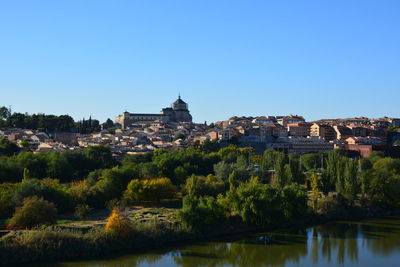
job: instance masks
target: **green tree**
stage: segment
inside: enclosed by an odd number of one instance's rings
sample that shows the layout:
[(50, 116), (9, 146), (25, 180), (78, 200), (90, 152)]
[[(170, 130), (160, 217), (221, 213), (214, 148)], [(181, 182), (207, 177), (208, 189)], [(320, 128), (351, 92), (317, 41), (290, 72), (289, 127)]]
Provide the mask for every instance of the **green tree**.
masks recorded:
[(14, 143), (5, 138), (0, 138), (0, 156), (10, 156), (15, 154), (19, 152), (20, 148)]
[(170, 179), (166, 178), (160, 178), (156, 179), (148, 179), (140, 181), (141, 180), (135, 179), (128, 184), (127, 189), (124, 193), (124, 199), (131, 203), (139, 201), (154, 201), (158, 202), (163, 199), (170, 199), (174, 197), (178, 189), (172, 183)]
[(65, 212), (71, 210), (71, 200), (65, 185), (60, 184), (58, 180), (50, 179), (43, 180), (33, 179), (26, 179), (16, 186), (12, 199), (13, 203), (18, 206), (22, 204), (23, 199), (35, 196), (37, 196), (51, 202), (56, 204), (58, 208), (61, 212)]
[(214, 170), (216, 178), (222, 181), (227, 181), (229, 177), (233, 170), (234, 172), (234, 168), (233, 164), (230, 164), (223, 161), (220, 162), (214, 165)]
[(3, 106), (1, 107), (0, 108), (0, 121), (5, 121), (11, 116), (10, 111), (7, 107)]
[(307, 195), (307, 191), (305, 187), (300, 185), (296, 183), (292, 183), (292, 184), (284, 186), (280, 191), (280, 195), (281, 203), (280, 205), (283, 212), (283, 217), (287, 220), (297, 219), (304, 216), (306, 214), (308, 205), (307, 204), (308, 199)]
[(60, 181), (66, 182), (71, 181), (73, 177), (73, 170), (66, 157), (62, 154), (58, 152), (50, 152), (45, 154), (46, 156), (47, 170), (46, 172), (48, 177), (56, 178), (62, 180)]
[(89, 146), (83, 150), (83, 155), (87, 158), (90, 165), (91, 170), (108, 168), (112, 167), (116, 165), (116, 163), (112, 156), (111, 152), (110, 147), (106, 146)]
[(280, 208), (279, 190), (268, 185), (259, 183), (258, 179), (254, 177), (248, 181), (240, 184), (237, 188), (233, 188), (233, 190), (228, 191), (226, 196), (227, 200), (230, 204), (232, 213), (240, 216), (245, 223), (253, 223), (259, 225), (264, 225), (270, 223), (276, 223), (281, 220), (283, 215)]
[(109, 128), (110, 128), (114, 126), (114, 122), (109, 118), (108, 118), (105, 123), (108, 129)]
[(380, 158), (375, 161), (373, 165), (373, 169), (380, 171), (387, 171), (396, 174), (400, 174), (400, 159), (388, 158)]
[(348, 159), (346, 162), (344, 176), (344, 180), (343, 195), (349, 203), (351, 205), (353, 205), (359, 191), (359, 161), (355, 160)]
[(9, 223), (10, 225), (14, 225), (28, 227), (33, 227), (39, 225), (46, 225), (55, 224), (57, 217), (57, 210), (54, 204), (36, 196), (32, 196), (34, 197), (27, 198), (23, 200), (23, 205), (17, 208), (16, 212), (14, 214)]
[(0, 218), (4, 219), (10, 217), (14, 211), (14, 206), (15, 208), (14, 202), (13, 204), (12, 199), (16, 186), (16, 184), (8, 183), (0, 183)]
[(310, 174), (309, 178), (311, 189), (311, 193), (312, 191), (311, 198), (314, 211), (315, 209), (316, 211), (317, 207), (319, 197), (321, 190), (321, 181), (320, 176), (316, 173), (311, 173), (311, 176)]
[(223, 209), (214, 197), (199, 197), (187, 195), (183, 199), (182, 209), (178, 210), (178, 215), (182, 222), (185, 226), (193, 231), (198, 232), (204, 231), (207, 226), (211, 226), (221, 221), (225, 218)]
[(214, 175), (211, 174), (206, 177), (202, 176), (197, 176), (193, 175), (187, 179), (184, 186), (184, 190), (188, 195), (195, 196), (212, 196), (216, 197), (219, 193), (224, 193), (226, 188), (225, 183), (218, 180)]
[(376, 205), (387, 207), (397, 207), (400, 203), (400, 176), (392, 173), (386, 170), (373, 170), (369, 188), (369, 194), (373, 203)]
[(314, 170), (320, 167), (320, 155), (316, 153), (309, 153), (311, 154), (306, 154), (301, 156), (301, 163), (305, 170), (307, 171)]
[(97, 182), (93, 188), (103, 195), (105, 200), (109, 200), (121, 197), (123, 192), (126, 188), (127, 185), (132, 178), (135, 173), (133, 170), (126, 166), (121, 167), (115, 167), (111, 169), (107, 169), (103, 170), (101, 175)]
[(287, 168), (285, 168), (286, 164), (286, 158), (284, 153), (281, 152), (276, 154), (274, 162), (274, 168), (275, 172), (273, 177), (274, 179), (272, 184), (280, 188), (290, 183), (287, 171)]
[(292, 181), (300, 184), (304, 184), (304, 176), (300, 163), (300, 155), (297, 153), (290, 153), (289, 156), (289, 162), (288, 167), (289, 173), (288, 172), (289, 179), (287, 180)]

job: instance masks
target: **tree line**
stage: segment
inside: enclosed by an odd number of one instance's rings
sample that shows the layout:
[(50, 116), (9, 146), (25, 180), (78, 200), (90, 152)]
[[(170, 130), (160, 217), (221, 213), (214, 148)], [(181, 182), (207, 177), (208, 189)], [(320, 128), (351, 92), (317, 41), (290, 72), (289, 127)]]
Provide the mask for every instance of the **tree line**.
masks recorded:
[[(15, 128), (30, 129), (35, 130), (40, 129), (49, 132), (59, 131), (60, 132), (69, 132), (73, 131), (81, 133), (89, 133), (98, 131), (101, 129), (99, 121), (91, 118), (91, 115), (88, 120), (84, 118), (79, 121), (75, 121), (71, 116), (67, 115), (63, 115), (57, 116), (58, 115), (40, 114), (42, 113), (30, 115), (26, 113), (13, 112), (13, 114), (9, 108), (2, 106), (4, 107), (0, 107), (0, 127), (7, 128)], [(107, 127), (112, 127), (113, 123), (109, 118), (106, 123)]]
[(159, 202), (165, 199), (182, 199), (182, 209), (177, 213), (183, 224), (196, 231), (200, 231), (209, 225), (236, 218), (245, 223), (260, 225), (289, 221), (305, 215), (310, 211), (323, 214), (336, 211), (341, 208), (364, 206), (387, 208), (398, 207), (400, 199), (400, 160), (386, 157), (381, 153), (374, 152), (370, 157), (361, 159), (348, 158), (341, 150), (329, 152), (301, 155), (296, 153), (288, 154), (279, 151), (267, 150), (261, 155), (256, 155), (251, 148), (240, 148), (233, 145), (214, 151), (199, 146), (171, 151), (160, 149), (148, 154), (126, 155), (120, 163), (112, 158), (110, 148), (102, 146), (89, 147), (79, 151), (34, 153), (24, 152), (16, 155), (0, 157), (0, 217), (9, 218), (26, 203), (32, 206), (30, 198), (37, 197), (53, 204), (59, 213), (77, 212), (79, 214), (117, 205), (129, 205), (144, 201)]

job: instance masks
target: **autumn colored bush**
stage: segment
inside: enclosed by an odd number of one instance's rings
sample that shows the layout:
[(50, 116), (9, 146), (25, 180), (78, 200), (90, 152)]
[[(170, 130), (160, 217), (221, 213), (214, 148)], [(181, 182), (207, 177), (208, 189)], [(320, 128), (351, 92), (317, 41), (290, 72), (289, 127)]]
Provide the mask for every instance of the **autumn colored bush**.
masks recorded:
[(132, 235), (133, 231), (132, 227), (128, 219), (124, 216), (123, 216), (118, 208), (114, 208), (111, 214), (107, 220), (107, 222), (105, 226), (105, 229), (115, 235), (121, 237), (128, 237)]

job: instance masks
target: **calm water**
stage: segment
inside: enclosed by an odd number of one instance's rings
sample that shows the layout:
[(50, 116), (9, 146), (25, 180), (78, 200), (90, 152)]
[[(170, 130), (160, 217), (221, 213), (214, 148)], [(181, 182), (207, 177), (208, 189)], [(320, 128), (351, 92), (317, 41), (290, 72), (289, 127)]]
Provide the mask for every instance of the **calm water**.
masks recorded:
[(126, 255), (116, 258), (104, 260), (59, 263), (51, 266), (99, 266), (103, 267), (110, 266), (138, 267), (151, 266), (181, 266), (185, 267), (206, 266), (258, 266), (382, 266), (400, 266), (400, 215), (388, 218), (358, 222), (335, 222), (308, 228), (284, 230), (252, 235), (235, 240), (228, 240), (216, 242), (204, 242), (162, 251), (155, 251), (148, 253)]

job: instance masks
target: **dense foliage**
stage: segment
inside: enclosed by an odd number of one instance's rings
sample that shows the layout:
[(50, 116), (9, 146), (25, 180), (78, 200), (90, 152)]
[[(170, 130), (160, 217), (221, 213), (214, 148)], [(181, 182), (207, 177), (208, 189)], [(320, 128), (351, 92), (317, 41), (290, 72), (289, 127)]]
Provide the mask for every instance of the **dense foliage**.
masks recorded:
[[(34, 130), (39, 129), (49, 132), (60, 131), (64, 132), (75, 131), (82, 133), (88, 133), (100, 130), (100, 125), (99, 121), (91, 118), (91, 117), (87, 120), (83, 119), (82, 121), (75, 122), (71, 116), (67, 115), (59, 115), (61, 116), (42, 114), (34, 114), (30, 115), (25, 113), (19, 113), (17, 112), (11, 113), (10, 109), (4, 107), (0, 107), (0, 127), (12, 127), (26, 129), (30, 129)], [(107, 121), (107, 125), (110, 125), (109, 121)]]
[(29, 198), (25, 198), (21, 207), (18, 208), (8, 224), (13, 225), (29, 227), (32, 227), (40, 225), (49, 225), (55, 223), (57, 216), (57, 210), (54, 204), (36, 196), (34, 196)]
[(256, 155), (251, 148), (239, 148), (233, 145), (217, 150), (209, 143), (206, 148), (198, 144), (191, 148), (168, 151), (161, 149), (148, 154), (126, 156), (119, 162), (114, 160), (108, 147), (89, 147), (79, 151), (69, 151), (62, 153), (48, 152), (37, 154), (25, 152), (16, 155), (10, 154), (0, 157), (0, 217), (4, 219), (11, 217), (15, 210), (23, 205), (24, 199), (36, 196), (55, 205), (59, 213), (75, 213), (77, 217), (83, 218), (93, 210), (114, 207), (117, 203), (129, 205), (142, 201), (160, 202), (162, 200), (183, 197), (182, 208), (179, 213), (182, 223), (190, 229), (202, 230), (209, 225), (236, 218), (247, 224), (263, 225), (280, 223), (300, 218), (309, 212), (328, 213), (340, 207), (365, 206), (387, 208), (399, 207), (400, 203), (400, 159), (386, 158), (382, 153), (374, 152), (367, 158), (359, 159), (349, 158), (341, 151), (302, 155), (267, 150), (261, 155)]
[(174, 198), (177, 190), (176, 186), (173, 185), (170, 179), (166, 178), (159, 178), (155, 179), (148, 179), (142, 180), (134, 179), (128, 184), (127, 189), (124, 194), (124, 199), (131, 203), (138, 201), (154, 201), (158, 202), (162, 199), (169, 199)]

